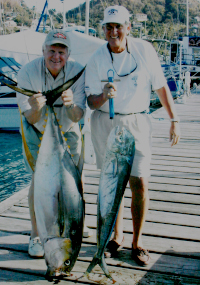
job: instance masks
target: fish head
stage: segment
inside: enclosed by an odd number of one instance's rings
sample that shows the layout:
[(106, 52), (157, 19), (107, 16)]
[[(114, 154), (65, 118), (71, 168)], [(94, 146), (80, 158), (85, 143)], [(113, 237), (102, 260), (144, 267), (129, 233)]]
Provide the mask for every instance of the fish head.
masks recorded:
[(70, 239), (66, 238), (62, 239), (56, 238), (48, 240), (44, 245), (45, 253), (45, 258), (48, 268), (48, 275), (51, 276), (55, 276), (61, 272), (70, 273), (72, 266), (73, 268), (73, 263), (74, 263), (72, 259), (73, 258), (72, 251), (72, 243)]
[(112, 152), (120, 154), (125, 156), (129, 156), (131, 157), (134, 155), (135, 145), (135, 141), (133, 136), (125, 127), (121, 127), (121, 129), (118, 125), (117, 127), (113, 128), (110, 133), (107, 142), (107, 148)]

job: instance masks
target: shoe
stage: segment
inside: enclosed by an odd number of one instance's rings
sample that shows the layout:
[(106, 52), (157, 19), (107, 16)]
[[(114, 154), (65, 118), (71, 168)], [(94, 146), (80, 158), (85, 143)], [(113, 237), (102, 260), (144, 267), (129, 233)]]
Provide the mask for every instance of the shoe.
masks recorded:
[(109, 241), (106, 247), (106, 252), (105, 250), (104, 255), (106, 258), (109, 257), (114, 256), (117, 252), (118, 251), (123, 248), (124, 241), (124, 237), (123, 237), (122, 241), (119, 245), (116, 241), (113, 240)]
[(132, 246), (132, 256), (133, 260), (135, 260), (137, 264), (143, 266), (147, 266), (150, 262), (150, 256), (148, 250), (142, 249), (144, 248), (139, 247), (135, 249), (134, 250)]
[(84, 226), (83, 237), (86, 238), (93, 236), (93, 231), (90, 229), (85, 225)]
[(35, 238), (30, 239), (29, 243), (28, 254), (32, 257), (43, 257), (44, 255), (44, 250), (41, 242), (39, 237), (35, 237)]

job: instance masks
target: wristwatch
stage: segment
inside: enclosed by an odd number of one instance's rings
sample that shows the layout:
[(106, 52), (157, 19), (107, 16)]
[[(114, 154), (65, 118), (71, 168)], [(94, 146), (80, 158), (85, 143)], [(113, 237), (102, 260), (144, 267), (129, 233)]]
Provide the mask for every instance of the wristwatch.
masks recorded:
[(180, 121), (181, 120), (177, 117), (175, 118), (170, 119), (170, 122), (175, 122), (179, 123)]

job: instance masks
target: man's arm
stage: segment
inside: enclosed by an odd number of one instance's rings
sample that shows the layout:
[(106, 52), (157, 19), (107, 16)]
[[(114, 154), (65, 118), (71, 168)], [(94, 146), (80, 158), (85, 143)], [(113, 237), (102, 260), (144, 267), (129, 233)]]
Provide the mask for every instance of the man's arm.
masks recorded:
[(69, 89), (63, 92), (61, 97), (63, 102), (63, 104), (66, 108), (66, 113), (69, 119), (74, 122), (78, 122), (83, 116), (84, 114), (84, 110), (75, 104), (74, 103), (73, 99), (74, 97), (73, 93), (71, 89)]
[(32, 96), (28, 99), (28, 101), (31, 107), (32, 108), (24, 112), (24, 115), (27, 120), (30, 124), (34, 124), (38, 122), (39, 121), (41, 117), (42, 111), (43, 106), (46, 104), (46, 97), (44, 96), (40, 93), (39, 93)]
[(180, 139), (180, 129), (178, 121), (178, 116), (176, 112), (175, 105), (171, 93), (167, 84), (166, 85), (156, 91), (157, 94), (163, 107), (165, 108), (169, 116), (171, 121), (170, 134), (170, 141), (172, 141), (172, 146), (178, 143)]

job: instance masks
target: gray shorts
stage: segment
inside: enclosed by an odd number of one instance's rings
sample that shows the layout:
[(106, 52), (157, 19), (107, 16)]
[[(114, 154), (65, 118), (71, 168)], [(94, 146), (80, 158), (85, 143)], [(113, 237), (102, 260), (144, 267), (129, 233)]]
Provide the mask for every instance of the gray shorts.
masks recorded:
[[(37, 160), (38, 150), (39, 152), (39, 146), (41, 143), (42, 134), (36, 129), (33, 125), (29, 124), (25, 117), (22, 114), (23, 129), (27, 145), (32, 156), (35, 161)], [(70, 149), (71, 154), (73, 155), (73, 159), (76, 164), (78, 164), (79, 159), (81, 151), (81, 135), (78, 124), (75, 124), (69, 131), (64, 134), (64, 137), (67, 138), (67, 143)], [(24, 160), (26, 168), (26, 169), (29, 173), (33, 173), (33, 171), (30, 166), (25, 152), (23, 143), (22, 142), (23, 156)]]
[(128, 115), (115, 114), (114, 119), (109, 119), (109, 114), (101, 111), (95, 110), (91, 115), (91, 137), (93, 144), (96, 157), (97, 168), (101, 169), (108, 136), (111, 130), (117, 125), (121, 127), (124, 126), (127, 130), (131, 132), (135, 139), (135, 154), (134, 158), (131, 172), (131, 176), (140, 177), (150, 177), (151, 148), (151, 144), (152, 128), (150, 119), (148, 114), (144, 113), (140, 113)]

